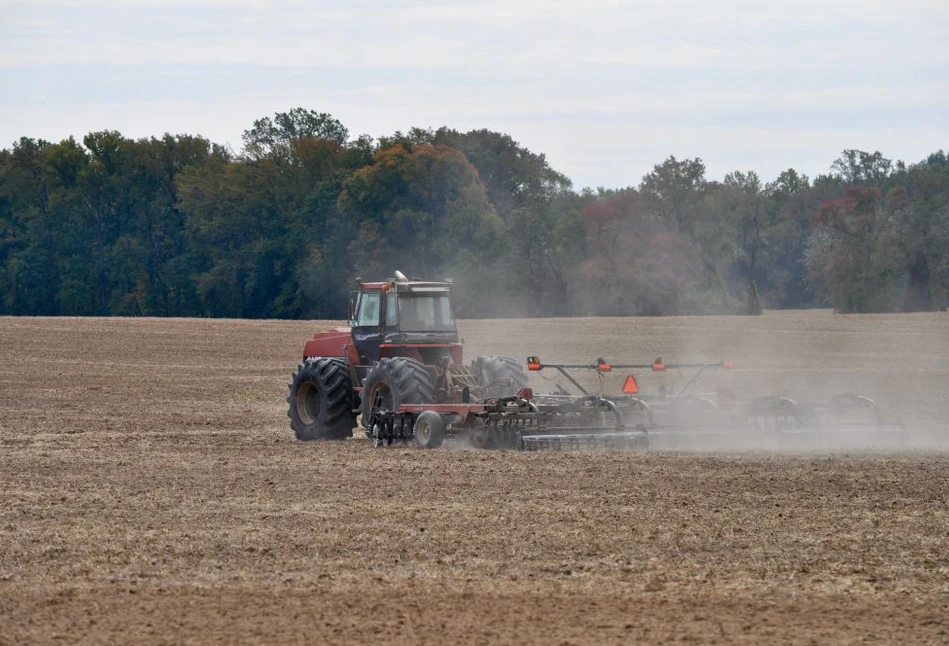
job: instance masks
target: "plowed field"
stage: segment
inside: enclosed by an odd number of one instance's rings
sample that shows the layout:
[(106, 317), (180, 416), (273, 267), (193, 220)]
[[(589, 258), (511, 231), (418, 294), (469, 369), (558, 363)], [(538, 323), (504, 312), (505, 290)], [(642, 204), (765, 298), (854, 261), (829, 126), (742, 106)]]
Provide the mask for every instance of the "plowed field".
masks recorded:
[(630, 361), (732, 359), (728, 387), (753, 393), (862, 391), (907, 425), (912, 440), (898, 447), (869, 445), (841, 452), (743, 450), (567, 454), (371, 448), (365, 439), (306, 444), (293, 440), (286, 421), (285, 389), (306, 337), (329, 323), (208, 320), (0, 318), (0, 644), (57, 643), (597, 643), (688, 641), (711, 643), (948, 643), (949, 623), (949, 314), (838, 317), (825, 311), (770, 313), (758, 318), (572, 319), (461, 322), (469, 354), (540, 355), (547, 362)]

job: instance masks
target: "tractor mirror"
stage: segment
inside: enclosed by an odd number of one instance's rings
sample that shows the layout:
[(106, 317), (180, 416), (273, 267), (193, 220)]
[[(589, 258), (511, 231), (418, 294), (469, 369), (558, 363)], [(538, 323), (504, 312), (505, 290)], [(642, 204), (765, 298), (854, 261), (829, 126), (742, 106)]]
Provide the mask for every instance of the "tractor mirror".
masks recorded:
[(349, 299), (349, 317), (350, 327), (352, 324), (355, 319), (356, 306), (359, 292), (354, 290), (350, 292)]

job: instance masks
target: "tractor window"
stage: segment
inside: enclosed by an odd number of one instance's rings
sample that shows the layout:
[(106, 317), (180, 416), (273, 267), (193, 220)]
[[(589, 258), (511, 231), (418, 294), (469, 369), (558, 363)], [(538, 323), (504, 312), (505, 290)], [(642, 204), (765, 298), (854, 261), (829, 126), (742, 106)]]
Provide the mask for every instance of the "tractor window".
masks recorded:
[(378, 327), (380, 324), (380, 312), (381, 294), (378, 292), (363, 292), (360, 297), (357, 316), (356, 315), (355, 327)]
[(400, 329), (404, 331), (425, 332), (438, 332), (455, 331), (455, 324), (448, 295), (430, 296), (414, 296), (405, 294), (400, 297), (399, 302)]
[(385, 324), (387, 328), (396, 329), (399, 321), (398, 312), (398, 298), (396, 292), (391, 291), (386, 294), (386, 317)]

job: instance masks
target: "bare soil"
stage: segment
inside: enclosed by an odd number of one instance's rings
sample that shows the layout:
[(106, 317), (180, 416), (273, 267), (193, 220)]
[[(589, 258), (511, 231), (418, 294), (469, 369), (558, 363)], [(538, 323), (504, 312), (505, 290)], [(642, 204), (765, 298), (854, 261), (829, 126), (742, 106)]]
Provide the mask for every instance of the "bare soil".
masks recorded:
[[(461, 322), (469, 354), (540, 355), (546, 362), (621, 361), (732, 359), (737, 368), (724, 378), (743, 392), (862, 391), (908, 425), (914, 441), (901, 450), (870, 446), (848, 452), (697, 451), (563, 454), (372, 448), (364, 438), (330, 444), (294, 441), (286, 420), (286, 386), (306, 338), (330, 322), (203, 320), (0, 318), (0, 643), (367, 643), (613, 643), (683, 641), (710, 643), (948, 643), (949, 630), (949, 314), (838, 316), (825, 312), (777, 312), (754, 318), (564, 319)], [(663, 376), (646, 375), (643, 387), (654, 387)]]

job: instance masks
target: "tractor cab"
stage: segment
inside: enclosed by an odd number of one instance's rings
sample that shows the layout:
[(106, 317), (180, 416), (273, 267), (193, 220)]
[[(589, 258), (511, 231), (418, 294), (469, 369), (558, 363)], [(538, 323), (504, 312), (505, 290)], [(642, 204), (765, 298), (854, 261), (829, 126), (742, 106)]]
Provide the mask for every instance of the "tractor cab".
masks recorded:
[(352, 293), (350, 323), (352, 340), (358, 357), (357, 365), (370, 366), (383, 357), (410, 357), (430, 365), (438, 365), (447, 357), (459, 364), (463, 359), (450, 299), (451, 282), (434, 282), (410, 281), (399, 271), (395, 278), (385, 282), (359, 284), (359, 289)]

